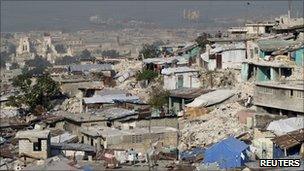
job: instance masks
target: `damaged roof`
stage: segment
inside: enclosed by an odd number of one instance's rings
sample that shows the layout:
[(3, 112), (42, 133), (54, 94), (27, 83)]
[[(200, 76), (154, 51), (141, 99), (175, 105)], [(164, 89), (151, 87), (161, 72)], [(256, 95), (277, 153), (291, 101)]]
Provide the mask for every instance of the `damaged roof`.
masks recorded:
[(168, 75), (178, 73), (193, 72), (198, 72), (199, 70), (193, 68), (187, 67), (178, 67), (174, 68), (166, 68), (162, 69), (161, 74), (166, 75)]
[(291, 132), (290, 132), (284, 135), (279, 136), (271, 140), (273, 141), (273, 142), (281, 148), (284, 149), (288, 149), (294, 147), (294, 146), (302, 144), (304, 141), (304, 128), (298, 130)]
[(84, 103), (87, 104), (92, 104), (109, 103), (115, 103), (115, 101), (120, 101), (131, 102), (140, 103), (141, 101), (138, 96), (131, 95), (127, 94), (109, 94), (105, 95), (95, 95), (91, 97), (85, 98), (83, 98)]
[(95, 72), (106, 71), (113, 70), (113, 68), (111, 64), (84, 64), (80, 65), (71, 65), (69, 66), (69, 70), (72, 72)]
[(293, 118), (282, 119), (275, 121), (272, 122), (268, 125), (267, 130), (274, 132), (277, 135), (282, 135), (299, 129), (303, 129), (304, 127), (304, 117), (291, 117)]
[[(136, 127), (132, 129), (119, 129), (101, 126), (94, 126), (90, 127), (86, 127), (81, 129), (81, 132), (87, 135), (95, 137), (101, 136), (106, 137), (112, 137), (126, 135), (130, 135), (147, 134), (149, 133), (149, 129), (147, 128), (142, 128)], [(151, 133), (155, 133), (174, 132), (178, 132), (178, 130), (177, 129), (172, 127), (158, 126), (152, 126), (151, 129)]]
[(133, 110), (129, 110), (121, 108), (110, 108), (108, 109), (98, 110), (87, 112), (89, 113), (75, 114), (69, 114), (65, 115), (65, 118), (76, 122), (80, 122), (105, 121), (118, 119), (127, 118), (133, 118), (137, 119), (138, 117), (138, 112), (137, 112)]
[(85, 144), (79, 143), (51, 143), (51, 147), (52, 149), (69, 150), (82, 151), (91, 152), (95, 152), (95, 147)]
[(143, 63), (146, 64), (151, 63), (155, 64), (159, 64), (159, 65), (167, 63), (167, 64), (172, 63), (175, 61), (177, 61), (179, 63), (183, 63), (188, 62), (190, 56), (188, 55), (184, 55), (182, 56), (177, 56), (166, 58), (148, 58), (143, 60)]
[(233, 90), (225, 89), (220, 89), (202, 95), (194, 99), (194, 101), (186, 105), (188, 107), (206, 107), (214, 105), (222, 102), (228, 99), (234, 95), (234, 94)]
[(291, 40), (275, 39), (264, 39), (266, 40), (261, 40), (257, 41), (257, 44), (262, 51), (274, 51), (278, 50), (283, 49), (296, 43), (295, 41)]
[(18, 131), (16, 134), (15, 138), (21, 139), (34, 138), (48, 138), (49, 134), (50, 134), (50, 130), (37, 130), (33, 129), (35, 130)]
[(189, 99), (193, 99), (203, 94), (207, 93), (211, 91), (212, 91), (214, 90), (210, 90), (201, 88), (182, 88), (178, 89), (172, 90), (170, 92), (170, 97), (175, 97)]

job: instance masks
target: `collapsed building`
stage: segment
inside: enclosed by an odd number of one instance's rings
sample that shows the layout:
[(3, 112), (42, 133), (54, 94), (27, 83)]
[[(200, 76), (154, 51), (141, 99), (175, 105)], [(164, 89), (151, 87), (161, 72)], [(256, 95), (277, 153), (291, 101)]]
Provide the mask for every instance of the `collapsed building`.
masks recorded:
[(159, 144), (163, 147), (177, 147), (178, 135), (178, 130), (174, 128), (168, 127), (162, 127), (140, 128), (134, 128), (126, 130), (106, 127), (100, 127), (95, 126), (91, 127), (85, 127), (81, 128), (81, 142), (97, 147), (97, 149), (102, 149), (106, 148), (111, 149), (132, 149), (143, 154), (151, 147), (151, 142)]

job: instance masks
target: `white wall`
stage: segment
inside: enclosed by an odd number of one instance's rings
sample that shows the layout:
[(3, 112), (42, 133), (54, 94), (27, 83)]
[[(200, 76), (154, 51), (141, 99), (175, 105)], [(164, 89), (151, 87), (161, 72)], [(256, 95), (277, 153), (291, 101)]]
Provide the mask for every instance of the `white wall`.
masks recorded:
[(244, 50), (232, 50), (230, 51), (226, 51), (222, 52), (222, 68), (241, 68), (241, 64), (246, 58), (246, 51)]
[(199, 88), (200, 86), (200, 82), (198, 76), (198, 72), (188, 72), (184, 73), (180, 73), (171, 75), (165, 75), (164, 78), (164, 86), (163, 88), (167, 90), (172, 90), (177, 89), (178, 77), (179, 75), (183, 75), (183, 87), (188, 88)]
[(265, 26), (246, 26), (248, 31), (247, 34), (261, 34), (265, 33)]

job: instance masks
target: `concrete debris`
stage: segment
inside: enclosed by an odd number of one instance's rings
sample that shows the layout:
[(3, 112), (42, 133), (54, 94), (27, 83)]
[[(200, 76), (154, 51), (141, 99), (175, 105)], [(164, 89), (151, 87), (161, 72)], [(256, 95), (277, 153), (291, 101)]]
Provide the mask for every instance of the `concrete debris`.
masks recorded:
[(207, 71), (209, 72), (204, 71), (202, 72), (201, 77), (202, 82), (205, 83), (202, 85), (206, 88), (227, 87), (234, 87), (238, 82), (238, 81), (240, 78), (238, 71), (231, 69), (224, 69), (226, 70), (218, 71)]
[(180, 150), (184, 150), (196, 146), (204, 147), (207, 145), (217, 142), (222, 139), (230, 135), (234, 135), (239, 134), (245, 130), (245, 126), (240, 124), (237, 117), (236, 113), (240, 110), (244, 109), (244, 107), (235, 102), (231, 103), (224, 104), (216, 108), (211, 112), (201, 116), (196, 119), (191, 121), (187, 120), (180, 120), (181, 130), (181, 142), (179, 148)]
[(19, 113), (17, 109), (1, 109), (0, 112), (0, 118), (5, 118), (17, 116)]
[(67, 99), (62, 103), (61, 108), (62, 110), (67, 111), (71, 113), (78, 113), (82, 111), (82, 100), (79, 98), (76, 97)]

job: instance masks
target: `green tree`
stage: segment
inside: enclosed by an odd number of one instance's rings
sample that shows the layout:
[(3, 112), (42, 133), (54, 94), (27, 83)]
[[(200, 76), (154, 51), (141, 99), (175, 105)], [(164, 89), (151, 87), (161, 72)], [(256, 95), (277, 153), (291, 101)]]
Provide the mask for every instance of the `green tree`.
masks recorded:
[(158, 77), (158, 73), (150, 70), (144, 70), (141, 72), (137, 73), (136, 77), (137, 81), (148, 80), (150, 81), (155, 78)]
[(26, 66), (36, 68), (40, 67), (42, 68), (46, 68), (52, 66), (50, 62), (46, 59), (40, 56), (35, 56), (35, 58), (27, 61), (25, 63)]
[(211, 43), (208, 41), (208, 38), (211, 36), (209, 34), (205, 33), (202, 34), (202, 35), (196, 38), (196, 40), (195, 40), (199, 47), (200, 46), (204, 52), (205, 49), (206, 47), (206, 43), (207, 44)]
[(5, 51), (4, 51), (0, 53), (0, 57), (1, 55), (0, 60), (0, 64), (1, 68), (5, 68), (6, 67), (5, 63), (8, 62), (10, 62), (11, 59), (10, 54)]
[(154, 88), (150, 94), (150, 97), (148, 103), (153, 107), (159, 109), (166, 105), (167, 104), (168, 104), (169, 95), (170, 95), (169, 91), (159, 88)]
[(45, 75), (41, 77), (37, 78), (37, 79), (33, 85), (31, 79), (30, 75), (25, 72), (26, 73), (24, 73), (13, 78), (13, 83), (12, 81), (13, 86), (17, 88), (18, 92), (12, 96), (9, 97), (9, 101), (8, 105), (26, 109), (30, 112), (35, 112), (36, 108), (38, 107), (42, 107), (47, 110), (49, 110), (54, 106), (51, 106), (51, 102), (54, 98), (60, 94), (58, 82), (54, 81), (49, 75)]
[(55, 46), (55, 50), (59, 53), (66, 53), (67, 51), (67, 49), (65, 45), (61, 44), (56, 44)]
[(102, 56), (114, 58), (119, 57), (119, 52), (115, 50), (104, 50), (106, 51), (102, 51)]
[(154, 44), (144, 44), (142, 47), (142, 48), (139, 53), (139, 57), (142, 59), (151, 58), (155, 58), (159, 57), (160, 53), (160, 52), (156, 45)]

